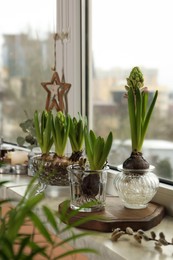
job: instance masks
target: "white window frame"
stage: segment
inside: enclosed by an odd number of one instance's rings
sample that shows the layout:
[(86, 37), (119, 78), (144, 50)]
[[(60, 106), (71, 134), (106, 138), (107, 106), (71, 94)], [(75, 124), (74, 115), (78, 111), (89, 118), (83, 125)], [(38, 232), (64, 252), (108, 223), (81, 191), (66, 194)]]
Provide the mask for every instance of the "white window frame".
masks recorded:
[[(82, 115), (82, 90), (81, 85), (82, 81), (81, 72), (81, 65), (82, 61), (81, 56), (81, 14), (80, 9), (81, 7), (80, 0), (57, 0), (57, 14), (59, 14), (59, 10), (63, 11), (63, 16), (61, 12), (62, 17), (57, 17), (57, 21), (56, 28), (58, 34), (59, 32), (60, 24), (62, 20), (66, 20), (68, 14), (69, 28), (69, 38), (64, 48), (64, 65), (65, 81), (71, 84), (71, 88), (68, 94), (68, 111), (72, 116), (76, 116), (79, 111)], [(63, 66), (62, 61), (62, 45), (60, 39), (57, 42), (57, 70), (60, 74), (61, 78), (62, 66)], [(62, 10), (62, 3), (64, 8)]]
[[(85, 14), (85, 9), (90, 3), (91, 0), (69, 0), (70, 5), (69, 8), (69, 12), (70, 28), (71, 32), (70, 39), (69, 43), (67, 47), (68, 60), (68, 64), (65, 64), (66, 72), (65, 70), (66, 77), (66, 81), (71, 83), (72, 85), (71, 89), (69, 93), (69, 110), (73, 115), (77, 115), (78, 112), (81, 112), (84, 116), (86, 113), (86, 108), (85, 104), (86, 96), (89, 97), (89, 93), (85, 92), (86, 79), (86, 74), (88, 78), (86, 82), (90, 82), (91, 68), (91, 61), (90, 52), (86, 53), (86, 50), (90, 43), (86, 47), (86, 42), (82, 35), (85, 31), (86, 26), (91, 27), (91, 19), (88, 25), (84, 24), (87, 22), (84, 16)], [(168, 214), (173, 216), (173, 186), (166, 184), (160, 182), (160, 186), (156, 195), (153, 200), (155, 202), (164, 205)], [(117, 171), (110, 170), (108, 177), (107, 193), (115, 195), (113, 184), (113, 180)], [(57, 55), (60, 56), (62, 50), (59, 42), (57, 49)], [(63, 65), (57, 60), (57, 67), (58, 71), (61, 71)], [(59, 7), (60, 9), (61, 0), (57, 0), (57, 11)], [(89, 70), (87, 73), (85, 63), (88, 62)], [(90, 112), (89, 116), (90, 122), (91, 119)], [(57, 28), (58, 26), (58, 18), (57, 20)], [(90, 97), (88, 101), (89, 102)]]

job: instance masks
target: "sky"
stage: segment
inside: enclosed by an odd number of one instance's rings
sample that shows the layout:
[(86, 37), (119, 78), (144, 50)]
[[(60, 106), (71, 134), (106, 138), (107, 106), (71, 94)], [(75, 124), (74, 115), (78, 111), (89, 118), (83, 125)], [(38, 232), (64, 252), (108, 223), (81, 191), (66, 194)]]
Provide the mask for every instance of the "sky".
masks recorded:
[(93, 32), (92, 36), (93, 44), (94, 65), (108, 70), (115, 66), (127, 68), (135, 66), (143, 66), (151, 68), (159, 68), (159, 80), (161, 84), (166, 83), (173, 85), (173, 35), (172, 31), (173, 21), (173, 17), (172, 13), (173, 7), (173, 0), (92, 0), (93, 8), (92, 14), (93, 26)]
[[(35, 38), (44, 38), (48, 32), (54, 33), (56, 30), (56, 0), (45, 0), (47, 1), (39, 0), (6, 0), (1, 3), (0, 14), (0, 58), (1, 56), (1, 46), (3, 43), (3, 34), (12, 34), (29, 33)], [(0, 60), (0, 66), (2, 61)]]
[(55, 5), (55, 0), (19, 0), (6, 0), (1, 3), (0, 14), (0, 34), (5, 33), (17, 33), (22, 31), (26, 31), (26, 27), (30, 25), (32, 25), (35, 30), (35, 32), (40, 33), (47, 30), (51, 31), (55, 31), (55, 16), (56, 12)]

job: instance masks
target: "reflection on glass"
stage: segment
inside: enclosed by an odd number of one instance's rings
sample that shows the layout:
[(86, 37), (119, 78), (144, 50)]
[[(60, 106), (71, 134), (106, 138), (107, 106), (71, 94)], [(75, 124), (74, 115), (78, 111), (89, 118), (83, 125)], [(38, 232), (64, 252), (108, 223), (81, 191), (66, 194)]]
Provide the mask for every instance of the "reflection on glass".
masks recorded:
[(120, 165), (128, 156), (131, 149), (129, 124), (127, 114), (127, 105), (126, 101), (123, 97), (125, 90), (126, 79), (133, 66), (139, 66), (143, 72), (145, 80), (145, 85), (150, 87), (151, 93), (158, 89), (159, 91), (159, 96), (155, 110), (152, 116), (152, 121), (149, 127), (143, 151), (144, 155), (149, 162), (156, 166), (156, 171), (159, 176), (168, 179), (173, 179), (173, 121), (171, 120), (173, 113), (173, 75), (172, 71), (173, 65), (173, 37), (171, 33), (172, 29), (173, 19), (171, 12), (172, 0), (165, 1), (161, 0), (150, 0), (140, 1), (140, 6), (138, 0), (124, 0), (120, 1), (108, 0), (96, 1), (98, 0), (92, 0), (92, 57), (93, 55), (92, 95), (93, 127), (96, 132), (101, 135), (105, 135), (108, 131), (112, 130), (114, 135), (114, 140), (111, 154), (109, 160), (112, 165)]

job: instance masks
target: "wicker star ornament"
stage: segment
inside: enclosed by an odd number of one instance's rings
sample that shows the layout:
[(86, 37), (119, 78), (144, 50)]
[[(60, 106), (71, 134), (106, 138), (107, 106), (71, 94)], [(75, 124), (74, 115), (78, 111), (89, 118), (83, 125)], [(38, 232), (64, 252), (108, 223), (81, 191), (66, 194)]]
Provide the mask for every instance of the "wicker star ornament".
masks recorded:
[(54, 108), (58, 111), (63, 111), (61, 112), (67, 113), (68, 111), (68, 104), (67, 95), (71, 87), (71, 84), (67, 83), (63, 82), (65, 81), (60, 81), (60, 79), (58, 74), (59, 73), (55, 71), (53, 74), (50, 82), (42, 82), (41, 84), (46, 91), (47, 92), (46, 105), (45, 107), (48, 112)]

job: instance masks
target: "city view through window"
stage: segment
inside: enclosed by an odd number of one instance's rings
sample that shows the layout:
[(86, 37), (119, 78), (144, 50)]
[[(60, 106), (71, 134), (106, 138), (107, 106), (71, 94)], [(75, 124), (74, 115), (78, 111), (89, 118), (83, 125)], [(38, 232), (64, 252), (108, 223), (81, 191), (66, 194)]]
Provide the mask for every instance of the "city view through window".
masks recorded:
[(114, 136), (114, 140), (110, 157), (109, 162), (114, 165), (122, 164), (125, 159), (129, 156), (131, 150), (130, 133), (127, 105), (127, 101), (124, 97), (126, 80), (132, 68), (136, 66), (140, 67), (143, 73), (145, 81), (145, 85), (149, 88), (151, 95), (158, 89), (159, 95), (144, 144), (143, 150), (144, 156), (150, 163), (156, 166), (156, 172), (160, 177), (168, 179), (173, 179), (173, 123), (172, 119), (173, 113), (173, 47), (173, 37), (171, 33), (172, 30), (173, 18), (171, 14), (171, 0), (139, 0), (124, 0), (120, 1), (108, 0), (93, 0), (92, 3), (92, 69), (92, 79), (91, 86), (92, 98), (93, 128), (99, 134), (104, 136), (111, 130)]
[(51, 78), (52, 73), (51, 68), (53, 65), (53, 33), (55, 33), (56, 13), (56, 1), (54, 0), (44, 2), (40, 0), (36, 1), (26, 0), (28, 1), (17, 0), (15, 1), (7, 0), (1, 3), (0, 16), (0, 98), (0, 134), (3, 139), (9, 142), (15, 142), (18, 136), (22, 135), (22, 131), (19, 124), (29, 118), (32, 118), (33, 114), (36, 109), (40, 110), (45, 107), (45, 100), (46, 94), (44, 90), (41, 86), (41, 82), (44, 82)]

